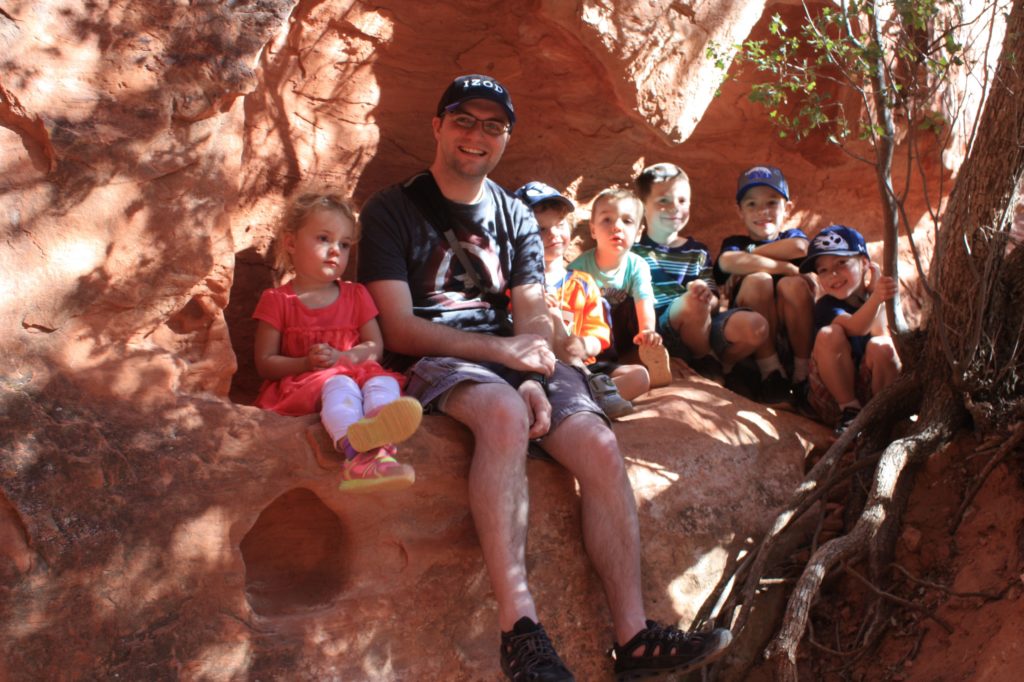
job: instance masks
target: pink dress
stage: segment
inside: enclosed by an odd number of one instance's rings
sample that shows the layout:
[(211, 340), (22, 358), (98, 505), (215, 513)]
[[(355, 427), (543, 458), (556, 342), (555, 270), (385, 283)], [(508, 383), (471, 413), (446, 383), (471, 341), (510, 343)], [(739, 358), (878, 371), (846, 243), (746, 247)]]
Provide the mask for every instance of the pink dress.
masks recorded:
[[(281, 333), (281, 355), (292, 357), (305, 357), (313, 344), (326, 343), (339, 350), (348, 350), (360, 343), (359, 328), (377, 315), (378, 311), (366, 288), (361, 284), (339, 281), (339, 295), (335, 302), (324, 308), (310, 309), (301, 302), (289, 284), (263, 292), (253, 315), (255, 319), (268, 323)], [(300, 416), (320, 412), (322, 386), (330, 377), (340, 374), (350, 376), (360, 387), (370, 378), (383, 375), (394, 377), (402, 387), (405, 382), (405, 376), (386, 370), (375, 361), (369, 361), (350, 367), (340, 365), (264, 382), (255, 402), (256, 406), (290, 416)]]

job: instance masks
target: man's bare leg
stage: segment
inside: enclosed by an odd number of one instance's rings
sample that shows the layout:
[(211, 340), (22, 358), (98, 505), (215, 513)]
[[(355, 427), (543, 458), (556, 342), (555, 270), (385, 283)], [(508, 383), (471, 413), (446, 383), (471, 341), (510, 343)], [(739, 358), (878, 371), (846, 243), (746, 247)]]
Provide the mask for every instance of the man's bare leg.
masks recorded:
[[(445, 413), (467, 426), (474, 435), (474, 448), (469, 477), (469, 504), (492, 587), (497, 601), (500, 629), (509, 632), (522, 615), (538, 621), (535, 604), (528, 590), (525, 565), (525, 549), (528, 507), (528, 491), (526, 479), (526, 458), (528, 425), (526, 409), (518, 392), (507, 384), (487, 384), (463, 383), (453, 389), (444, 406)], [(487, 410), (481, 410), (480, 405), (487, 405)]]
[(641, 589), (640, 544), (636, 506), (632, 490), (614, 434), (596, 414), (584, 412), (569, 417), (542, 441), (544, 448), (578, 480), (580, 485), (584, 544), (604, 588), (611, 612), (617, 642), (626, 642), (646, 626)]

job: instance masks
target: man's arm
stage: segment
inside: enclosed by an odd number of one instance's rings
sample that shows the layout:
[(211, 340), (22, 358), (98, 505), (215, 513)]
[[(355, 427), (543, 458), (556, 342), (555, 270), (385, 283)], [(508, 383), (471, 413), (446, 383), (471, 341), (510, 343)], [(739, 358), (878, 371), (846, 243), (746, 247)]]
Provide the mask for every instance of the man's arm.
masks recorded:
[[(468, 360), (496, 362), (513, 369), (550, 374), (554, 366), (554, 356), (550, 349), (551, 326), (541, 297), (541, 315), (546, 321), (547, 336), (523, 333), (517, 328), (515, 337), (501, 337), (489, 334), (466, 332), (418, 317), (413, 313), (412, 298), (407, 282), (400, 280), (378, 280), (365, 284), (378, 307), (380, 323), (386, 347), (393, 351), (410, 356), (450, 356)], [(513, 289), (513, 301), (517, 297)], [(533, 310), (528, 304), (527, 311)]]
[(518, 286), (511, 289), (513, 328), (515, 334), (534, 334), (550, 340), (553, 334), (553, 328), (552, 321), (549, 315), (542, 285), (538, 283), (531, 283)]

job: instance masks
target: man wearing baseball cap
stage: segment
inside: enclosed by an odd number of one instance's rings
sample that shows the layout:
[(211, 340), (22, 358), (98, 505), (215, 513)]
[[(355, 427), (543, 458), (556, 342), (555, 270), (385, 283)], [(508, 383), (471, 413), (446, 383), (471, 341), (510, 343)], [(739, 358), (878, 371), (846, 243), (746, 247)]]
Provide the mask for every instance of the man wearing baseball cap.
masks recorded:
[(616, 672), (690, 671), (716, 658), (732, 639), (728, 630), (689, 636), (672, 627), (646, 621), (640, 589), (640, 546), (635, 501), (615, 437), (578, 371), (557, 361), (551, 347), (552, 327), (545, 302), (543, 250), (534, 219), (527, 206), (486, 177), (502, 157), (516, 119), (509, 91), (491, 76), (472, 74), (454, 78), (439, 100), (432, 123), (437, 152), (428, 170), (370, 197), (360, 215), (364, 233), (360, 245), (359, 274), (376, 302), (391, 366), (412, 366), (407, 392), (435, 412), (446, 414), (467, 426), (475, 439), (469, 479), (469, 503), (499, 611), (501, 666), (511, 680), (573, 680), (538, 620), (537, 609), (527, 583), (525, 547), (527, 510), (526, 452), (532, 438), (577, 478), (580, 487), (584, 543), (609, 599), (616, 639)]

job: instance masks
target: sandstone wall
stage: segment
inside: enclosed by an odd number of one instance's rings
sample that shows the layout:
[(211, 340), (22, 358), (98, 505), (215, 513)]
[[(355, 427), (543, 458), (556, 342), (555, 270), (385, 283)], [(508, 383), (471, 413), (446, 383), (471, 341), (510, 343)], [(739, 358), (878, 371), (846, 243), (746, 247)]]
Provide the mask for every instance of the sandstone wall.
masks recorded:
[[(769, 11), (797, 18), (796, 4), (651, 0), (397, 2), (258, 0), (247, 2), (4, 0), (0, 5), (0, 350), (4, 360), (0, 440), (0, 678), (37, 679), (41, 676), (226, 679), (303, 675), (416, 679), (419, 672), (476, 680), (495, 670), (493, 612), (464, 500), (465, 433), (445, 420), (433, 420), (411, 447), (422, 479), (408, 496), (357, 504), (333, 494), (336, 472), (317, 463), (303, 423), (240, 406), (259, 385), (251, 367), (252, 307), (271, 276), (264, 260), (283, 201), (304, 183), (332, 183), (360, 204), (374, 191), (429, 164), (433, 151), (429, 120), (445, 82), (462, 72), (491, 72), (512, 90), (520, 120), (495, 179), (511, 187), (534, 178), (568, 188), (582, 203), (649, 163), (671, 159), (688, 169), (694, 184), (693, 234), (713, 247), (734, 230), (733, 179), (746, 164), (765, 161), (785, 168), (798, 202), (793, 222), (810, 230), (842, 221), (878, 235), (877, 189), (870, 170), (815, 139), (799, 144), (777, 140), (738, 82), (727, 83), (718, 98), (704, 47), (763, 34)], [(649, 401), (637, 421), (618, 426), (642, 502), (648, 601), (655, 616), (684, 620), (794, 482), (816, 429), (745, 403), (690, 378)], [(556, 468), (531, 464), (540, 530), (530, 542), (538, 594), (565, 612), (548, 612), (571, 662), (594, 675), (605, 668), (591, 659), (607, 640), (601, 595), (578, 548), (573, 486)], [(912, 223), (926, 222), (926, 200), (915, 190), (907, 201)]]
[[(56, 2), (7, 2), (0, 17), (0, 42), (6, 55), (0, 86), (0, 145), (3, 153), (0, 199), (8, 237), (0, 254), (3, 270), (2, 345), (14, 358), (44, 356), (77, 368), (128, 352), (171, 362), (172, 387), (226, 394), (236, 357), (243, 363), (236, 384), (240, 400), (252, 392), (250, 309), (270, 278), (264, 259), (282, 203), (301, 184), (330, 182), (361, 204), (372, 192), (429, 164), (433, 152), (429, 121), (441, 89), (452, 75), (480, 70), (498, 75), (514, 94), (520, 121), (495, 179), (511, 187), (536, 177), (568, 189), (583, 203), (610, 184), (627, 182), (645, 164), (666, 159), (681, 163), (694, 180), (692, 233), (714, 248), (735, 228), (734, 177), (746, 164), (769, 161), (786, 169), (798, 207), (791, 221), (811, 231), (831, 222), (846, 222), (878, 235), (877, 187), (870, 169), (816, 138), (798, 144), (777, 139), (762, 111), (746, 100), (743, 80), (727, 83), (715, 99), (718, 82), (703, 53), (710, 40), (725, 45), (765, 31), (761, 3), (659, 2), (415, 3), (259, 1), (251, 3), (100, 3), (88, 9)], [(912, 190), (907, 203), (911, 223), (927, 223), (924, 194)], [(782, 2), (769, 7), (796, 22), (802, 8)], [(221, 313), (228, 304), (233, 354)], [(944, 188), (932, 187), (934, 205)]]

